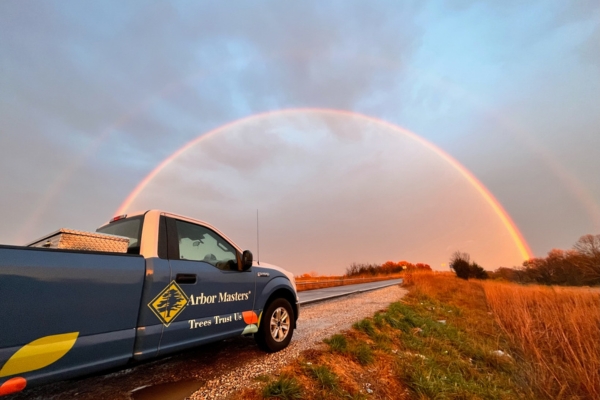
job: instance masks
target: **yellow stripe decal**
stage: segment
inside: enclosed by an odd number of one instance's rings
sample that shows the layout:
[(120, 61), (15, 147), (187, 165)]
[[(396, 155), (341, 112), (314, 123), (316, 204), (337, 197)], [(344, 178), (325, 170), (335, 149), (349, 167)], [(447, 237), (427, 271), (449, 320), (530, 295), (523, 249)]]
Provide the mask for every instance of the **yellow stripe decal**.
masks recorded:
[(10, 358), (5, 364), (0, 371), (0, 377), (8, 376), (36, 370), (43, 368), (57, 361), (70, 351), (78, 338), (79, 332), (68, 333), (48, 336), (37, 339), (22, 347), (14, 354)]

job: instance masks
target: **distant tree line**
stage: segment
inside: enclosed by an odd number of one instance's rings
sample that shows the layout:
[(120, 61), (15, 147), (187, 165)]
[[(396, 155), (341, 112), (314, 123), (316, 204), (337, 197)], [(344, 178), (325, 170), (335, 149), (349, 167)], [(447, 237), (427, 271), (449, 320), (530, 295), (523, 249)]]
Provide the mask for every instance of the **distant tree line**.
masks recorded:
[(595, 286), (600, 285), (600, 235), (593, 235), (589, 234), (581, 237), (575, 244), (571, 250), (552, 249), (546, 257), (533, 258), (523, 262), (522, 266), (513, 268), (501, 267), (492, 272), (487, 272), (475, 263), (471, 263), (469, 255), (465, 253), (455, 252), (452, 256), (450, 262), (450, 268), (455, 272), (457, 276), (466, 279), (472, 278), (483, 279), (487, 278), (504, 280), (526, 284), (531, 283), (549, 285), (580, 286)]
[(431, 267), (427, 264), (419, 263), (414, 264), (407, 261), (400, 261), (398, 262), (388, 261), (383, 264), (357, 263), (351, 264), (346, 270), (345, 276), (349, 277), (364, 276), (368, 276), (387, 275), (399, 273), (405, 271), (409, 271), (426, 270), (431, 271)]

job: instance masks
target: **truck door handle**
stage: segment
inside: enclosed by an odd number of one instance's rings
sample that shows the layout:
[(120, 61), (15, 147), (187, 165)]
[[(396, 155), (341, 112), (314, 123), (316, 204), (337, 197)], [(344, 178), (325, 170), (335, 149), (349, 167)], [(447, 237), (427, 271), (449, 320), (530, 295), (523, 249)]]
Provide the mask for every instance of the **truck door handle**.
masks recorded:
[(176, 280), (175, 278), (176, 283), (185, 284), (195, 284), (197, 280), (197, 276), (196, 274), (192, 274), (178, 273), (176, 276)]

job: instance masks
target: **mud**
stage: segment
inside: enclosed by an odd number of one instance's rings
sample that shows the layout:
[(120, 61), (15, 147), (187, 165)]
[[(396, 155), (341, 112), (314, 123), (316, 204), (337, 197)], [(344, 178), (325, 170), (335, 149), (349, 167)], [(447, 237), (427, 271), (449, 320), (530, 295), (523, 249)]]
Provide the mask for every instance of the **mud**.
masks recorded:
[(149, 386), (146, 386), (135, 389), (130, 393), (133, 400), (183, 400), (188, 397), (202, 386), (202, 382), (192, 380), (190, 381), (184, 381), (172, 382)]

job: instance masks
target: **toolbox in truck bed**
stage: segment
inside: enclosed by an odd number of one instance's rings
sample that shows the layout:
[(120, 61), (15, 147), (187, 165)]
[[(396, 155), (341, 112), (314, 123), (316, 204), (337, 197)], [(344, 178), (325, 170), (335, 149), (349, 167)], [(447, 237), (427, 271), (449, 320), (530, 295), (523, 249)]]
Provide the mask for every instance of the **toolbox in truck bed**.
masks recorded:
[(109, 252), (126, 253), (130, 239), (120, 236), (97, 233), (73, 230), (71, 229), (62, 228), (54, 232), (44, 236), (27, 245), (29, 247), (36, 247), (62, 249)]

